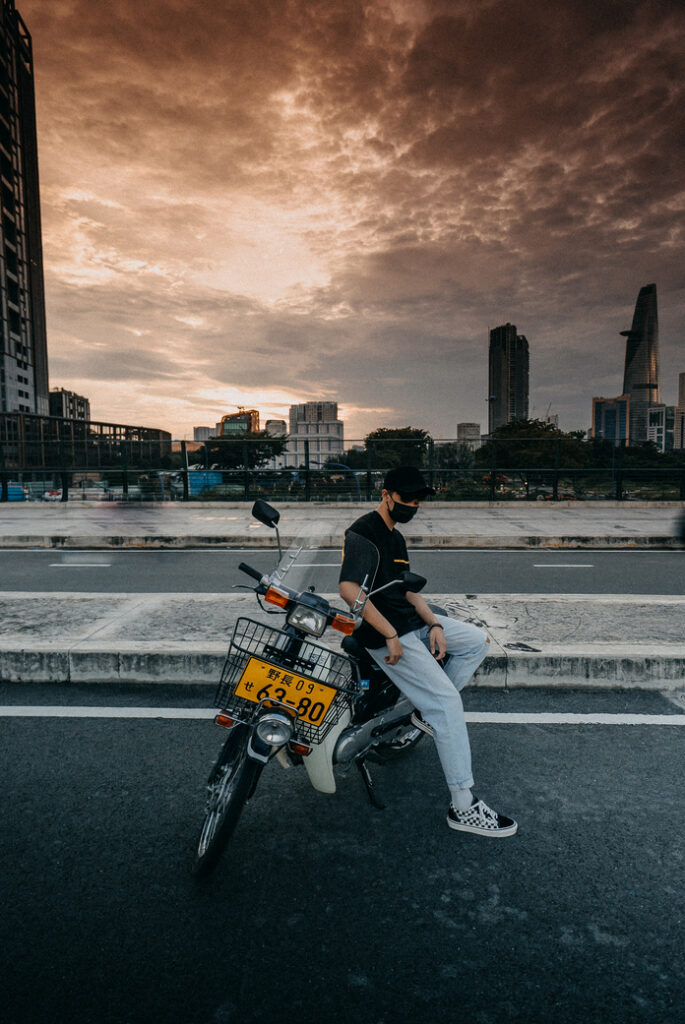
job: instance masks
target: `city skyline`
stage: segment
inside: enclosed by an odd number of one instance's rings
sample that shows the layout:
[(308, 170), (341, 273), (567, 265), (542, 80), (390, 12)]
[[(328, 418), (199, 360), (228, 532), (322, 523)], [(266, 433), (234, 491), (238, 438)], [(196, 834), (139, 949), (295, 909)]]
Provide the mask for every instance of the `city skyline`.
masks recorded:
[(436, 436), (454, 436), (457, 421), (487, 422), (487, 336), (497, 323), (521, 323), (531, 344), (530, 415), (543, 417), (550, 402), (564, 429), (588, 428), (591, 395), (620, 393), (622, 360), (619, 336), (640, 286), (657, 280), (659, 291), (663, 400), (672, 404), (682, 363), (685, 304), (682, 276), (681, 180), (683, 12), (676, 3), (561, 3), (552, 19), (520, 2), (493, 2), (474, 12), (462, 2), (329, 3), (319, 10), (303, 3), (208, 3), (192, 11), (176, 0), (145, 6), (119, 0), (104, 9), (80, 0), (46, 5), (27, 0), (17, 6), (33, 35), (51, 383), (89, 396), (94, 418), (151, 423), (190, 437), (193, 425), (240, 405), (258, 407), (264, 417), (283, 417), (289, 405), (313, 399), (338, 401), (348, 437), (360, 436), (379, 424), (423, 426)]

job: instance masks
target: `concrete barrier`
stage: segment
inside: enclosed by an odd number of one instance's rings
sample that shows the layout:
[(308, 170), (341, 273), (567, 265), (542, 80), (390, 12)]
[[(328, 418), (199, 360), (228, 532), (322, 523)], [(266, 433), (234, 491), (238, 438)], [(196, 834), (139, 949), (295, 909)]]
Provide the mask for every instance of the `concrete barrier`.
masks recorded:
[[(217, 684), (235, 620), (242, 615), (276, 626), (283, 624), (259, 609), (251, 594), (192, 595), (178, 594), (41, 594), (0, 592), (0, 679), (8, 682)], [(610, 688), (678, 691), (685, 688), (685, 597), (602, 595), (581, 596), (519, 595), (431, 595), (431, 600), (446, 607), (450, 614), (483, 627), (490, 634), (492, 651), (476, 675), (477, 685), (492, 687)], [(325, 642), (334, 647), (340, 638), (329, 630)]]

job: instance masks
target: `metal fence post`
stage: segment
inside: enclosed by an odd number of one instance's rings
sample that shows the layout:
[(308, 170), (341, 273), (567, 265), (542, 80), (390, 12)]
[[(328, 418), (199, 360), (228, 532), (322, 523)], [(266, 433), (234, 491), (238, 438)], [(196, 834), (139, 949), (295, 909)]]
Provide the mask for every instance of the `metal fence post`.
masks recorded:
[(61, 467), (60, 473), (61, 483), (61, 502), (68, 502), (69, 498), (69, 484), (68, 475), (65, 468), (64, 449), (62, 437), (60, 435), (59, 444), (59, 460)]
[(128, 500), (128, 480), (127, 463), (126, 442), (122, 442), (121, 445), (122, 467), (122, 497)]
[(623, 442), (621, 442), (618, 447), (618, 456), (615, 465), (615, 500), (619, 501), (623, 501), (623, 461), (624, 449)]
[(434, 440), (430, 436), (428, 444), (428, 467), (429, 485), (432, 489), (434, 485)]
[(490, 478), (489, 497), (489, 501), (493, 502), (495, 498), (496, 461), (496, 442), (491, 439), (492, 450), (491, 451), (491, 469)]
[(242, 456), (244, 471), (244, 481), (243, 479), (244, 497), (245, 501), (249, 500), (249, 476), (250, 472), (249, 465), (249, 461), (248, 442), (243, 438), (242, 447)]
[(372, 501), (372, 472), (371, 453), (367, 446), (366, 453), (366, 472), (365, 495), (365, 501)]
[(8, 502), (9, 498), (8, 481), (8, 477), (5, 471), (6, 468), (5, 463), (4, 446), (0, 443), (0, 502)]
[(556, 502), (558, 498), (559, 466), (560, 468), (560, 440), (557, 438), (555, 442), (555, 460), (553, 480), (553, 500)]
[(182, 476), (183, 494), (183, 501), (189, 501), (189, 478), (188, 455), (185, 439), (181, 443), (181, 451), (183, 462)]
[(309, 440), (305, 438), (304, 443), (305, 475), (305, 501), (309, 502), (311, 498), (310, 460), (310, 455)]

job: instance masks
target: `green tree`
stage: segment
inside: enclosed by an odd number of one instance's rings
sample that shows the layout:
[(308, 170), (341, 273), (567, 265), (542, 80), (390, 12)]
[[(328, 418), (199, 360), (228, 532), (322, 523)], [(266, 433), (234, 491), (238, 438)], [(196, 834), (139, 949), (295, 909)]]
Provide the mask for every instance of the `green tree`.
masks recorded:
[(348, 449), (342, 457), (335, 455), (330, 456), (327, 462), (343, 463), (351, 469), (358, 470), (367, 469), (367, 455), (365, 450), (353, 449)]
[(448, 442), (444, 443), (435, 443), (434, 450), (433, 464), (436, 469), (460, 469), (465, 470), (473, 468), (475, 464), (475, 452), (469, 445), (462, 442)]
[(402, 465), (424, 466), (431, 437), (424, 429), (408, 426), (400, 428), (378, 428), (367, 435), (364, 439), (365, 447), (374, 469), (387, 469)]
[(531, 420), (514, 420), (497, 428), (476, 454), (476, 465), (490, 468), (494, 464), (497, 469), (512, 470), (543, 468), (553, 468), (557, 462), (566, 468), (582, 468), (590, 463), (590, 452), (584, 440), (582, 431), (564, 432), (551, 424), (535, 419)]
[(288, 440), (282, 436), (273, 436), (264, 431), (246, 433), (238, 437), (231, 438), (221, 437), (209, 438), (193, 457), (195, 461), (208, 466), (229, 470), (248, 468), (257, 468), (266, 464), (273, 458), (283, 453)]

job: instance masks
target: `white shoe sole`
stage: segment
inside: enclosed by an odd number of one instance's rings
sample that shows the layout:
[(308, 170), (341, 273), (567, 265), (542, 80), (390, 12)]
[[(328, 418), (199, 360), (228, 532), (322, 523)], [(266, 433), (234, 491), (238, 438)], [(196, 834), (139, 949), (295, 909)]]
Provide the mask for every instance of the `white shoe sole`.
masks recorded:
[(519, 825), (515, 822), (511, 826), (501, 829), (488, 829), (470, 825), (458, 823), (454, 821), (448, 816), (446, 820), (448, 825), (451, 829), (475, 834), (488, 837), (498, 837), (502, 838), (514, 835), (517, 831)]

